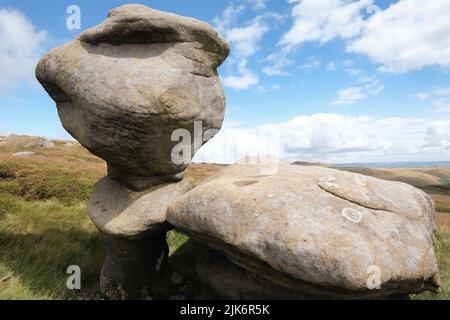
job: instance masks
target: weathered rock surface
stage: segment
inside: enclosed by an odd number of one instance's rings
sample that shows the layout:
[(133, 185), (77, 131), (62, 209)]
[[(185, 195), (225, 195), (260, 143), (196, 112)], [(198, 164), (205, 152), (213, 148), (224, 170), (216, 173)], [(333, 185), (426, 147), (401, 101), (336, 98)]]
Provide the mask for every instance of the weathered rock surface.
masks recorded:
[[(218, 129), (222, 126), (225, 104), (225, 98), (216, 69), (229, 54), (228, 44), (208, 24), (194, 19), (154, 10), (145, 6), (136, 4), (123, 6), (112, 10), (105, 21), (99, 25), (82, 33), (77, 39), (52, 50), (41, 59), (36, 69), (36, 76), (52, 98), (56, 101), (61, 122), (69, 133), (90, 151), (108, 162), (109, 175), (115, 179), (125, 182), (136, 189), (142, 189), (158, 183), (162, 180), (177, 180), (173, 176), (185, 169), (188, 163), (174, 164), (171, 159), (171, 151), (178, 141), (171, 141), (172, 132), (176, 129), (183, 128), (194, 134), (194, 121), (202, 121), (202, 133), (209, 129)], [(148, 184), (133, 185), (132, 179), (140, 180), (153, 176), (164, 177), (154, 182), (151, 178)]]
[(43, 137), (23, 135), (10, 134), (9, 136), (3, 138), (0, 142), (2, 145), (6, 145), (12, 147), (25, 149), (44, 148), (54, 148), (55, 146), (54, 142), (48, 139)]
[(142, 192), (137, 192), (126, 188), (119, 182), (113, 180), (108, 177), (105, 177), (95, 184), (92, 196), (88, 202), (88, 212), (91, 219), (100, 231), (110, 236), (133, 237), (138, 237), (150, 232), (170, 229), (170, 226), (165, 222), (167, 209), (170, 203), (190, 189), (190, 184), (184, 180), (177, 183), (166, 184), (157, 186)]
[(385, 297), (393, 294), (414, 293), (426, 290), (436, 291), (440, 287), (436, 257), (434, 251), (434, 204), (428, 195), (413, 187), (403, 183), (386, 181), (357, 174), (320, 167), (292, 166), (282, 162), (277, 164), (276, 174), (262, 174), (261, 165), (239, 163), (223, 170), (184, 195), (169, 207), (167, 221), (187, 233), (205, 241), (224, 253), (234, 263), (279, 285), (313, 296), (348, 298), (356, 297), (367, 298)]

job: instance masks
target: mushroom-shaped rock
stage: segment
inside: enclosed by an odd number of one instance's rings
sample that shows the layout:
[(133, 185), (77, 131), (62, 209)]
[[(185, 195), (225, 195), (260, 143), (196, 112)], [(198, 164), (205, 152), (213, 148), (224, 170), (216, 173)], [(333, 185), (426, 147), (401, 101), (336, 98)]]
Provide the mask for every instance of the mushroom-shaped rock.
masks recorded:
[(430, 197), (421, 191), (407, 184), (382, 180), (362, 175), (320, 167), (295, 166), (277, 161), (276, 171), (271, 174), (262, 174), (261, 165), (238, 163), (223, 170), (182, 196), (168, 208), (167, 221), (188, 234), (208, 242), (213, 247), (221, 251), (234, 263), (275, 283), (309, 296), (336, 298), (377, 298), (400, 294), (416, 293), (426, 290), (436, 291), (440, 287), (437, 262), (434, 250), (434, 206)]
[(216, 70), (229, 54), (229, 46), (209, 24), (194, 19), (158, 11), (142, 5), (124, 5), (111, 11), (104, 22), (82, 33), (74, 40), (50, 51), (39, 62), (36, 68), (36, 77), (56, 103), (61, 121), (65, 129), (87, 149), (108, 162), (108, 176), (97, 183), (88, 205), (89, 215), (105, 238), (107, 253), (100, 280), (101, 292), (111, 298), (137, 298), (147, 295), (167, 260), (166, 232), (170, 226), (165, 222), (166, 210), (170, 203), (190, 188), (189, 183), (181, 180), (185, 169), (196, 151), (205, 141), (213, 136), (222, 125), (225, 106), (225, 97)]
[[(201, 123), (200, 142), (196, 142), (195, 149), (201, 145), (204, 132), (209, 129), (219, 129), (223, 122), (225, 99), (216, 69), (225, 59), (230, 51), (228, 45), (209, 24), (197, 20), (155, 10), (142, 5), (125, 5), (111, 11), (106, 21), (97, 26), (82, 33), (74, 40), (47, 53), (37, 65), (36, 74), (38, 80), (56, 102), (61, 122), (67, 131), (91, 152), (107, 161), (109, 175), (135, 189), (142, 189), (155, 184), (180, 179), (175, 175), (186, 168), (188, 160), (181, 163), (172, 161), (172, 150), (179, 141), (171, 136), (176, 129), (186, 129), (193, 137), (195, 120)], [(188, 142), (194, 146), (194, 139)], [(191, 160), (192, 153), (186, 157)]]

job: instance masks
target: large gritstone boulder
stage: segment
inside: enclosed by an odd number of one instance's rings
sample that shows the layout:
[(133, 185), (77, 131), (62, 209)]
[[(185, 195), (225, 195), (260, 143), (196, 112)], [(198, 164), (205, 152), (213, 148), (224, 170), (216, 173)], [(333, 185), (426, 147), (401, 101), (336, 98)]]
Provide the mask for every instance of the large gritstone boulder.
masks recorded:
[[(426, 290), (437, 291), (440, 287), (437, 262), (434, 249), (434, 206), (430, 197), (421, 191), (407, 184), (382, 180), (362, 175), (320, 167), (293, 166), (283, 162), (278, 163), (276, 173), (264, 174), (261, 165), (242, 162), (223, 170), (182, 196), (168, 208), (167, 221), (179, 229), (207, 243), (224, 254), (230, 261), (280, 287), (311, 297), (336, 298), (381, 298), (393, 295), (416, 293)], [(205, 278), (213, 288), (213, 276)], [(274, 299), (281, 295), (277, 288)], [(267, 298), (267, 290), (262, 294)]]

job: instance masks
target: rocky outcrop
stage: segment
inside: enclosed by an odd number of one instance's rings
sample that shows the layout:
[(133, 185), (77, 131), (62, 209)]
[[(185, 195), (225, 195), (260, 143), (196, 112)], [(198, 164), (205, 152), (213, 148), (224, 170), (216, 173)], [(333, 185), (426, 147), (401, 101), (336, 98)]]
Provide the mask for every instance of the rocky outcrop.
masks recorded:
[[(56, 103), (62, 124), (73, 137), (94, 154), (107, 161), (109, 175), (97, 183), (88, 205), (89, 216), (104, 236), (107, 254), (101, 273), (100, 291), (109, 298), (137, 298), (149, 296), (167, 261), (166, 231), (174, 226), (214, 248), (198, 261), (197, 272), (202, 279), (219, 297), (260, 299), (315, 298), (383, 298), (428, 290), (437, 291), (440, 286), (434, 246), (434, 205), (426, 194), (408, 185), (320, 167), (292, 166), (282, 161), (267, 158), (262, 162), (240, 162), (221, 171), (195, 188), (183, 176), (184, 170), (198, 148), (222, 125), (226, 100), (216, 70), (229, 54), (228, 44), (207, 24), (194, 19), (161, 12), (142, 5), (126, 5), (111, 11), (103, 23), (80, 34), (76, 39), (51, 51), (42, 58), (36, 69), (37, 78)], [(189, 137), (188, 148), (178, 149), (180, 137)]]
[(11, 134), (0, 140), (0, 144), (10, 147), (24, 149), (47, 148), (54, 148), (55, 146), (54, 142), (48, 139), (43, 137)]
[(142, 189), (166, 181), (180, 180), (178, 174), (186, 168), (188, 163), (173, 163), (171, 153), (178, 141), (172, 141), (171, 136), (175, 129), (185, 129), (194, 136), (194, 121), (202, 121), (202, 132), (196, 133), (201, 139), (205, 130), (221, 128), (225, 105), (225, 98), (216, 69), (225, 59), (229, 52), (228, 44), (207, 24), (194, 19), (154, 10), (142, 5), (126, 5), (110, 11), (107, 20), (99, 25), (80, 34), (78, 38), (51, 51), (41, 59), (36, 69), (37, 78), (57, 104), (60, 119), (65, 129), (91, 152), (107, 161), (109, 175), (135, 189)]
[(416, 293), (426, 290), (437, 291), (439, 287), (438, 267), (434, 249), (434, 206), (428, 195), (413, 187), (403, 183), (386, 181), (357, 174), (320, 167), (293, 166), (282, 162), (277, 163), (275, 174), (262, 174), (261, 165), (241, 162), (223, 170), (181, 197), (169, 207), (167, 221), (187, 233), (210, 244), (239, 266), (275, 284), (308, 296), (335, 298), (376, 298), (405, 293)]
[[(206, 141), (202, 138), (208, 129), (220, 130), (224, 116), (225, 98), (216, 69), (225, 59), (230, 51), (228, 45), (209, 24), (194, 19), (158, 11), (142, 5), (126, 5), (112, 10), (103, 23), (80, 34), (76, 39), (47, 53), (39, 62), (36, 69), (36, 77), (56, 103), (61, 121), (65, 129), (87, 149), (108, 162), (108, 175), (97, 183), (88, 205), (89, 216), (106, 238), (107, 255), (100, 279), (100, 291), (109, 298), (132, 298), (145, 297), (151, 293), (152, 285), (167, 262), (166, 232), (170, 227), (165, 221), (166, 209), (171, 202), (191, 188), (189, 182), (182, 180), (183, 173), (195, 152)], [(189, 134), (188, 150), (182, 149), (182, 161), (174, 161), (174, 149), (179, 142), (180, 136), (172, 136), (176, 130)], [(209, 130), (207, 135), (210, 139), (215, 132)]]

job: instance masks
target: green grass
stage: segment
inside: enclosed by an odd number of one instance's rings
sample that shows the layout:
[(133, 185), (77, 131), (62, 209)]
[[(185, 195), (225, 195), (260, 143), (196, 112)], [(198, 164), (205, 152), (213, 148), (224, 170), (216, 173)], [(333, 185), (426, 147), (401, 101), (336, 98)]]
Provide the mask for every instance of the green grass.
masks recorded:
[(436, 251), (440, 273), (442, 287), (441, 289), (441, 293), (435, 294), (427, 292), (417, 295), (412, 298), (422, 300), (450, 300), (450, 231), (446, 231), (442, 229), (438, 229), (437, 234)]
[[(0, 285), (0, 300), (11, 299), (67, 299), (74, 298), (77, 293), (66, 288), (67, 275), (67, 267), (71, 265), (78, 265), (82, 273), (82, 288), (89, 288), (94, 286), (98, 281), (102, 264), (104, 259), (104, 252), (100, 234), (88, 217), (83, 203), (68, 206), (57, 200), (27, 202), (15, 196), (0, 192), (0, 278), (9, 278)], [(161, 282), (170, 289), (170, 278), (171, 272), (176, 272), (184, 276), (190, 289), (197, 285), (190, 285), (196, 280), (193, 274), (196, 254), (190, 255), (193, 249), (179, 250), (178, 255), (170, 259), (169, 264), (170, 271)], [(168, 235), (168, 241), (171, 255), (181, 247), (185, 247), (189, 237), (172, 230)], [(165, 298), (170, 295), (170, 290), (162, 294)], [(190, 290), (188, 294), (196, 294)]]
[(0, 279), (7, 276), (12, 276), (0, 285), (0, 299), (61, 299), (70, 298), (73, 293), (66, 288), (66, 270), (69, 265), (77, 265), (81, 267), (83, 285), (90, 285), (97, 281), (104, 254), (99, 234), (86, 215), (84, 205), (80, 204), (71, 206), (67, 206), (56, 200), (28, 202), (2, 192), (0, 196), (0, 210), (1, 214), (0, 223)]

